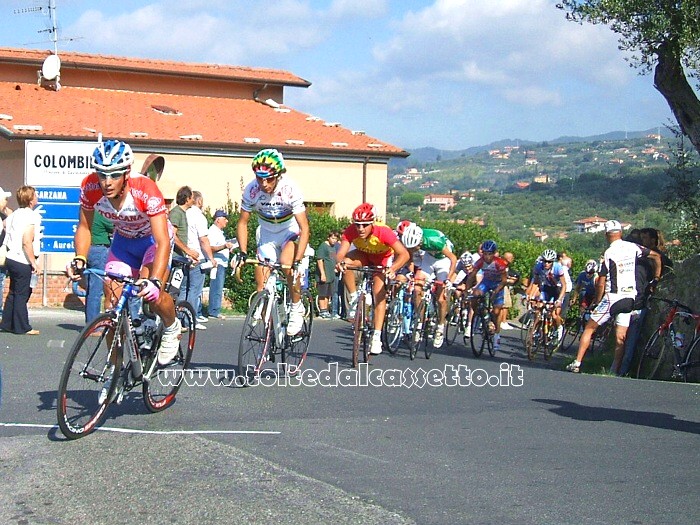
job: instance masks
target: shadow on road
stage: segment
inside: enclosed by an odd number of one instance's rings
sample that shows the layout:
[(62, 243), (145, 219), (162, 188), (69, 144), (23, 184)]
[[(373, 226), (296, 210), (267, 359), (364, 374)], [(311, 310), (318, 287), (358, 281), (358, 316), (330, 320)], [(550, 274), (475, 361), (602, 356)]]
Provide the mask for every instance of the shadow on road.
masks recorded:
[(679, 431), (694, 434), (700, 434), (700, 423), (678, 419), (674, 415), (665, 413), (621, 409), (591, 406), (566, 401), (549, 399), (533, 399), (533, 401), (556, 406), (556, 408), (550, 408), (549, 411), (555, 414), (577, 420), (586, 421), (613, 421), (656, 428)]

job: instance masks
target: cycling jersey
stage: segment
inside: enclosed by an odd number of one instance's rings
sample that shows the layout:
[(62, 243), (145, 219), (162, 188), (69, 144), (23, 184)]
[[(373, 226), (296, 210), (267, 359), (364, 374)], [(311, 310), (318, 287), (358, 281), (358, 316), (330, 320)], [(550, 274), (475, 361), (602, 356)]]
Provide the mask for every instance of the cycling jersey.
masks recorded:
[(361, 238), (357, 229), (353, 223), (345, 229), (341, 239), (353, 244), (359, 251), (374, 255), (388, 255), (393, 253), (391, 246), (399, 240), (396, 234), (390, 227), (382, 224), (374, 223), (371, 234), (365, 239)]
[(637, 295), (636, 278), (635, 280), (637, 259), (642, 257), (646, 257), (651, 253), (649, 249), (638, 245), (634, 243), (618, 239), (613, 241), (605, 252), (602, 266), (599, 274), (606, 277), (605, 288), (605, 292), (633, 297)]
[(535, 265), (533, 269), (533, 282), (540, 286), (561, 287), (561, 283), (560, 278), (566, 273), (566, 268), (558, 262), (553, 263), (550, 268), (546, 268), (544, 261), (540, 260)]
[(589, 274), (583, 270), (578, 276), (576, 280), (576, 287), (581, 290), (580, 295), (586, 298), (593, 298), (595, 294), (595, 287), (596, 273)]
[(150, 217), (165, 213), (167, 209), (163, 196), (154, 181), (140, 174), (132, 174), (129, 179), (129, 191), (120, 210), (116, 210), (102, 191), (97, 174), (93, 173), (85, 178), (81, 183), (80, 201), (81, 207), (87, 210), (95, 211), (113, 223), (115, 232), (124, 237), (131, 239), (141, 238), (151, 235)]
[(442, 251), (446, 245), (451, 252), (453, 246), (452, 244), (442, 231), (432, 229), (423, 229), (423, 239), (420, 247), (437, 259), (440, 259), (446, 256), (442, 252)]
[(244, 190), (241, 203), (241, 209), (248, 212), (257, 212), (261, 227), (265, 230), (272, 232), (280, 232), (289, 228), (291, 222), (296, 223), (295, 215), (306, 211), (301, 191), (297, 185), (286, 177), (279, 179), (275, 189), (270, 195), (262, 190), (256, 180), (251, 181)]
[(482, 271), (483, 278), (482, 282), (485, 281), (489, 283), (500, 283), (502, 279), (502, 275), (506, 270), (508, 266), (508, 262), (504, 259), (500, 257), (494, 257), (491, 263), (486, 263), (485, 259), (481, 258), (474, 263), (474, 270)]

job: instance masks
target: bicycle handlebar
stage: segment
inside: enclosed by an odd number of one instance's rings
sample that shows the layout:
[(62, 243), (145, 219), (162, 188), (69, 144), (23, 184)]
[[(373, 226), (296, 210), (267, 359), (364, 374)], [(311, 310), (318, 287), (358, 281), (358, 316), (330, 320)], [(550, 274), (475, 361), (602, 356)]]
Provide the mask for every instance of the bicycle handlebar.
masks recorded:
[(671, 300), (660, 297), (650, 296), (649, 300), (659, 301), (667, 304), (671, 306), (687, 312), (692, 314), (694, 313), (692, 309), (686, 305), (676, 300)]

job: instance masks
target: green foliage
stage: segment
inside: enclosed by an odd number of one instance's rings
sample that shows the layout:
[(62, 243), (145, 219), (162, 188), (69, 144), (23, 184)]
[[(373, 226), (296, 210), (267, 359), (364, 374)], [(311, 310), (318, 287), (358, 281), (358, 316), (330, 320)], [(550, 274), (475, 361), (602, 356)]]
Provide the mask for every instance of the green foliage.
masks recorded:
[(404, 192), (400, 197), (400, 201), (402, 205), (415, 207), (423, 204), (424, 196), (422, 193), (414, 192)]

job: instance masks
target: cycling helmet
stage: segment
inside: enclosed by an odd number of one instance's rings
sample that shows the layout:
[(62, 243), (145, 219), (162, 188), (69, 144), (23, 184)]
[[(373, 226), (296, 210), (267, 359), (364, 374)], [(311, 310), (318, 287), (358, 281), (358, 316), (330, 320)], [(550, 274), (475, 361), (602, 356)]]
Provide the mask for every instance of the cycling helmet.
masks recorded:
[(397, 226), (396, 231), (399, 236), (402, 236), (403, 232), (404, 232), (406, 227), (411, 224), (411, 221), (407, 220), (403, 220), (399, 222)]
[(488, 253), (494, 253), (497, 251), (498, 247), (495, 241), (491, 240), (488, 240), (483, 242), (481, 247), (483, 252)]
[(597, 269), (597, 264), (595, 260), (590, 259), (586, 262), (585, 267), (585, 271), (588, 273), (594, 273)]
[(465, 266), (472, 266), (473, 264), (473, 257), (471, 253), (467, 251), (463, 253), (460, 257), (460, 259)]
[(360, 223), (371, 223), (375, 221), (376, 215), (376, 210), (373, 204), (367, 203), (363, 203), (354, 210), (352, 214), (352, 218), (353, 222)]
[(418, 247), (422, 243), (423, 237), (423, 229), (413, 222), (405, 228), (401, 238), (402, 243), (404, 244), (406, 248), (414, 248)]
[(257, 177), (266, 178), (279, 176), (284, 173), (286, 169), (283, 156), (277, 149), (268, 148), (260, 151), (255, 155), (252, 161), (252, 169)]
[(122, 174), (127, 172), (134, 160), (133, 151), (129, 145), (118, 140), (108, 140), (104, 142), (100, 142), (93, 152), (92, 159), (94, 169), (99, 172), (114, 174)]
[(542, 258), (544, 262), (553, 262), (557, 259), (557, 255), (555, 251), (551, 249), (547, 249), (542, 252)]

